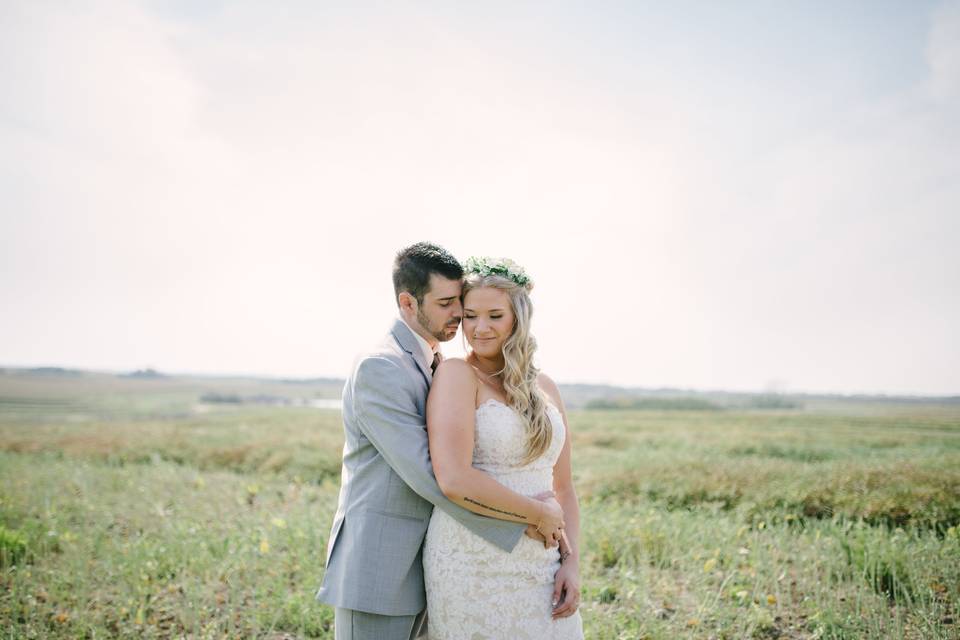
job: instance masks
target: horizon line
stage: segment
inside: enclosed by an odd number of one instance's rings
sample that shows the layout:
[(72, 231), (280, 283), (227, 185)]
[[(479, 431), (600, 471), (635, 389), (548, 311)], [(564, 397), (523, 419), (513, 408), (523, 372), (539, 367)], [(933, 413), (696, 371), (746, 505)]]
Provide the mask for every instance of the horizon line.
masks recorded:
[[(896, 399), (960, 400), (960, 392), (941, 394), (910, 392), (868, 391), (836, 391), (756, 389), (705, 388), (674, 386), (642, 386), (590, 381), (562, 382), (558, 380), (557, 385), (570, 386), (595, 386), (638, 391), (676, 391), (703, 394), (715, 393), (753, 395), (805, 396), (815, 397), (819, 396), (855, 398), (860, 397)], [(345, 377), (333, 375), (321, 375), (297, 376), (246, 372), (200, 371), (165, 371), (149, 366), (132, 369), (108, 369), (73, 367), (47, 364), (39, 365), (22, 365), (0, 364), (0, 370), (36, 371), (45, 369), (56, 371), (126, 376), (140, 372), (154, 372), (158, 377), (175, 378), (190, 378), (249, 379), (267, 381), (307, 382), (320, 380), (335, 381), (346, 381)]]

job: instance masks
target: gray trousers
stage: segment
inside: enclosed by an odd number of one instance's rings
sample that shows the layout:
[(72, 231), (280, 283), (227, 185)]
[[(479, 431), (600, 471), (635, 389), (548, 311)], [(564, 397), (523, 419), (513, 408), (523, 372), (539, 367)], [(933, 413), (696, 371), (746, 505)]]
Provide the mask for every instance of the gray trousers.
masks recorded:
[(425, 621), (425, 611), (417, 615), (399, 616), (389, 616), (370, 613), (336, 607), (335, 612), (335, 640), (413, 640), (419, 637), (425, 637), (426, 630)]

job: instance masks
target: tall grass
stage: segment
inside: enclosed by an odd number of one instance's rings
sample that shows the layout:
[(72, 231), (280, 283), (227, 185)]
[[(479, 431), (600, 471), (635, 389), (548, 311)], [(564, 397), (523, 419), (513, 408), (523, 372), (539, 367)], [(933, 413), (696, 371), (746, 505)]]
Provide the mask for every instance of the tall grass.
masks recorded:
[[(583, 505), (583, 614), (589, 638), (958, 638), (960, 588), (960, 416), (922, 410), (911, 413), (780, 411), (584, 411), (571, 413), (575, 474)], [(332, 637), (332, 610), (312, 600), (322, 576), (326, 538), (336, 500), (342, 435), (338, 412), (291, 407), (204, 406), (195, 402), (206, 390), (155, 388), (146, 383), (139, 396), (132, 392), (121, 402), (87, 388), (66, 403), (64, 394), (18, 386), (15, 410), (0, 409), (0, 638)]]

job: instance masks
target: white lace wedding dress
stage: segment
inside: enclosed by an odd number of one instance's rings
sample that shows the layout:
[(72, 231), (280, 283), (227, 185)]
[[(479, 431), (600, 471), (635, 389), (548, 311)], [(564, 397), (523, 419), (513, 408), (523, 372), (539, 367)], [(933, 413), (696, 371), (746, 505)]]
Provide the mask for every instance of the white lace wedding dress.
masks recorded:
[[(474, 534), (440, 509), (434, 509), (426, 536), (423, 557), (428, 612), (427, 623), (430, 640), (578, 640), (583, 638), (581, 613), (557, 620), (551, 619), (554, 576), (560, 566), (559, 551), (523, 535), (512, 553), (505, 552)], [(548, 414), (553, 430), (550, 448), (537, 459), (522, 467), (521, 462), (525, 447), (523, 427), (515, 410), (492, 398), (476, 409), (473, 466), (489, 474), (506, 487), (527, 496), (553, 490), (553, 467), (564, 444), (565, 432), (560, 412), (551, 405)]]

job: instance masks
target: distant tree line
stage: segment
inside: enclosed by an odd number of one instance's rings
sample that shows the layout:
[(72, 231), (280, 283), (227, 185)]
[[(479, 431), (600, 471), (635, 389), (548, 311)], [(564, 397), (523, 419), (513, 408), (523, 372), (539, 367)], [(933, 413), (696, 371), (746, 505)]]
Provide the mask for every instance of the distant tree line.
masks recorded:
[(585, 405), (585, 409), (606, 410), (702, 411), (719, 411), (727, 409), (802, 409), (803, 405), (795, 400), (778, 394), (764, 394), (749, 397), (735, 404), (725, 405), (703, 397), (687, 396), (648, 397), (640, 396), (622, 396), (608, 397), (590, 400)]
[(616, 397), (591, 400), (585, 405), (587, 409), (612, 410), (668, 410), (691, 411), (715, 411), (724, 409), (721, 405), (702, 398), (692, 397)]
[(285, 405), (292, 404), (291, 399), (280, 396), (264, 394), (260, 394), (243, 396), (236, 394), (211, 392), (203, 394), (199, 400), (204, 403), (219, 404), (245, 404), (268, 405)]

